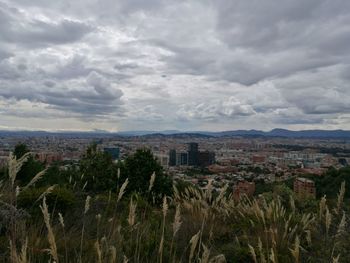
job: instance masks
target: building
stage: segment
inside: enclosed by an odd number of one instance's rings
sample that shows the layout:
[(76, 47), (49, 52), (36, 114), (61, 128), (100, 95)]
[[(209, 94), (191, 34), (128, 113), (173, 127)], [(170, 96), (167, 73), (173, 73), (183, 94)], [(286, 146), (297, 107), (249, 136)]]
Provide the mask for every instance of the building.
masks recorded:
[(188, 165), (188, 153), (186, 152), (179, 152), (178, 154), (177, 152), (176, 159), (176, 165), (179, 166), (183, 166)]
[(199, 152), (198, 157), (198, 165), (202, 167), (206, 167), (211, 165), (215, 163), (215, 154), (214, 152), (206, 151), (202, 151), (204, 152)]
[(243, 181), (239, 181), (234, 187), (233, 196), (235, 200), (239, 200), (242, 196), (246, 195), (247, 197), (251, 197), (254, 195), (255, 191), (255, 183), (253, 182)]
[(169, 152), (169, 166), (176, 166), (177, 164), (177, 154), (175, 149), (171, 149)]
[(213, 173), (234, 173), (238, 171), (239, 170), (235, 167), (229, 166), (224, 166), (216, 164), (214, 164), (209, 166), (208, 165), (208, 170)]
[(198, 160), (199, 154), (198, 147), (198, 143), (189, 143), (188, 146), (188, 165), (193, 166), (198, 166)]
[(168, 154), (156, 153), (154, 155), (158, 161), (161, 166), (165, 169), (169, 168), (169, 156)]
[(61, 154), (57, 153), (46, 152), (43, 152), (35, 154), (35, 159), (43, 163), (50, 164), (54, 162), (59, 162), (63, 160), (63, 156)]
[(173, 149), (169, 151), (169, 166), (181, 166), (188, 165), (188, 153), (186, 152), (177, 152), (175, 151), (177, 150)]
[(303, 197), (310, 197), (315, 198), (316, 196), (316, 190), (314, 181), (305, 178), (299, 177), (300, 178), (296, 178), (294, 182), (294, 191), (296, 195)]
[(251, 161), (256, 164), (257, 163), (261, 163), (259, 164), (264, 163), (265, 163), (266, 159), (266, 157), (264, 156), (258, 155), (254, 155), (251, 157)]

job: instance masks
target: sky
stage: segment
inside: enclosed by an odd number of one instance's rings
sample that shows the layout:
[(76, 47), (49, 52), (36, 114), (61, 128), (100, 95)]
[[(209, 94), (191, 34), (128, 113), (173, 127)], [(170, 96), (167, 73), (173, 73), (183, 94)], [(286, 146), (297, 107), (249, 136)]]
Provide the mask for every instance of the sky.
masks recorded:
[(244, 129), (270, 130), (277, 127), (295, 130), (306, 129), (350, 129), (350, 0), (342, 0), (180, 0), (68, 0), (52, 1), (42, 0), (0, 0), (0, 129), (51, 130), (105, 130), (109, 131), (150, 130), (214, 131)]

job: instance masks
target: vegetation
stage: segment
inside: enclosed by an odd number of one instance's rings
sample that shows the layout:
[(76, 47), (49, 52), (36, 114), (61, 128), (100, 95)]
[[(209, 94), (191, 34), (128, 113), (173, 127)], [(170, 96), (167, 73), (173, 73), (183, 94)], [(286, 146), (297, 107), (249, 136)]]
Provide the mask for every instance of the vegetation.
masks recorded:
[[(339, 189), (343, 181), (347, 184), (345, 185), (350, 185), (350, 167), (345, 167), (338, 170), (334, 168), (330, 168), (323, 176), (309, 175), (308, 177), (314, 181), (317, 189), (317, 194), (319, 198), (320, 198), (325, 195), (328, 197), (335, 198), (337, 194), (334, 190), (335, 189)], [(350, 191), (348, 191), (344, 194), (346, 198), (350, 198)]]
[(211, 185), (204, 191), (185, 184), (172, 186), (169, 180), (157, 163), (149, 150), (141, 149), (122, 163), (115, 164), (105, 155), (92, 146), (79, 165), (79, 169), (63, 170), (56, 168), (50, 168), (45, 171), (51, 174), (57, 183), (41, 172), (35, 175), (25, 184), (17, 178), (25, 164), (30, 158), (30, 153), (25, 153), (18, 159), (12, 155), (0, 189), (0, 259), (4, 262), (144, 262), (278, 262), (350, 262), (348, 250), (350, 244), (348, 208), (344, 199), (347, 195), (345, 183), (341, 183), (339, 191), (334, 201), (323, 197), (317, 201), (304, 202), (295, 198), (289, 188), (283, 185), (277, 185), (271, 191), (253, 199), (243, 198), (237, 202), (227, 192), (227, 185), (214, 196)]

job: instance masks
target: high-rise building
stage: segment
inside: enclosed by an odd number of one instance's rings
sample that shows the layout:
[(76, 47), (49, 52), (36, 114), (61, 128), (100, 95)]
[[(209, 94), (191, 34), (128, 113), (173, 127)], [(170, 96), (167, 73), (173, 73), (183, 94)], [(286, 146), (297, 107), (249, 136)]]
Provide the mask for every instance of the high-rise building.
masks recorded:
[(171, 149), (169, 152), (169, 166), (176, 166), (177, 164), (177, 154), (175, 149)]
[(176, 165), (181, 165), (179, 166), (188, 165), (188, 153), (186, 152), (180, 152), (176, 154)]
[(188, 153), (184, 152), (183, 152), (181, 153), (180, 154), (180, 160), (181, 160), (180, 164), (183, 165), (188, 165)]
[(193, 166), (198, 166), (198, 160), (199, 154), (198, 147), (198, 143), (195, 143), (193, 142), (188, 144), (188, 165)]
[(215, 163), (215, 154), (214, 152), (206, 151), (202, 151), (204, 152), (199, 152), (198, 157), (198, 165), (202, 167), (206, 167)]
[(198, 143), (192, 142), (190, 143), (188, 143), (188, 151), (197, 152), (198, 152)]

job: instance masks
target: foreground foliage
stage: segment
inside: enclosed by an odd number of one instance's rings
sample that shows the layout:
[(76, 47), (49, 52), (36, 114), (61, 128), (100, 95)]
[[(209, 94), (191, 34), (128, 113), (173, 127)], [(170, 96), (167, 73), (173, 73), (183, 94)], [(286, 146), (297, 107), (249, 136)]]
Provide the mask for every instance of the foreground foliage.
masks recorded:
[[(17, 175), (30, 156), (26, 153), (19, 159), (11, 155), (8, 172), (8, 178), (1, 183), (0, 202), (0, 258), (5, 262), (171, 262), (350, 262), (349, 248), (350, 242), (347, 207), (344, 203), (345, 187), (344, 183), (331, 207), (326, 197), (322, 197), (316, 206), (303, 207), (304, 201), (296, 198), (290, 193), (286, 195), (282, 188), (278, 194), (262, 195), (254, 199), (242, 198), (238, 203), (227, 192), (227, 186), (215, 193), (211, 185), (204, 191), (188, 186), (179, 191), (175, 185), (172, 195), (162, 197), (160, 205), (153, 191), (157, 181), (157, 172), (144, 175), (148, 180), (141, 185), (131, 185), (133, 177), (118, 175), (123, 181), (115, 190), (104, 192), (86, 192), (83, 188), (70, 191), (69, 185), (34, 188), (45, 174), (39, 172), (26, 185), (17, 183)], [(133, 167), (127, 167), (123, 170), (132, 172)]]

